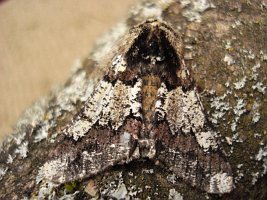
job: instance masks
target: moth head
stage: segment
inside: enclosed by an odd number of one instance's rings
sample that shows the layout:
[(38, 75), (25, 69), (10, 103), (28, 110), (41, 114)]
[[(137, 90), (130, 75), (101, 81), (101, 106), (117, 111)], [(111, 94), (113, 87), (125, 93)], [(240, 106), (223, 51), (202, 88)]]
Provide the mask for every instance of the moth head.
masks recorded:
[(150, 75), (157, 76), (171, 89), (181, 86), (188, 88), (191, 81), (185, 82), (190, 79), (189, 74), (184, 65), (182, 49), (182, 41), (178, 34), (166, 23), (156, 20), (148, 20), (132, 28), (129, 33), (128, 38), (124, 41), (119, 53), (116, 58), (120, 59), (113, 69), (113, 75), (115, 74), (116, 78), (123, 80), (130, 81), (138, 77), (146, 76)]

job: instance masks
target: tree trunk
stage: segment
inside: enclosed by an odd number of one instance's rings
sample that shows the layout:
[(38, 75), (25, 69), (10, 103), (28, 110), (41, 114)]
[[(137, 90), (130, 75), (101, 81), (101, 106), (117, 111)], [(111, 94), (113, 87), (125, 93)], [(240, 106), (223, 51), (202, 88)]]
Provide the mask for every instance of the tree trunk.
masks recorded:
[[(0, 158), (0, 199), (20, 199), (24, 198), (35, 199), (78, 199), (103, 198), (126, 199), (134, 198), (147, 199), (267, 199), (267, 136), (266, 132), (267, 128), (266, 76), (267, 72), (267, 4), (266, 0), (258, 1), (239, 0), (235, 1), (207, 0), (165, 0), (143, 1), (131, 9), (128, 19), (117, 25), (98, 42), (94, 50), (60, 90), (51, 92), (49, 96), (42, 99), (29, 108), (18, 123), (13, 136), (9, 138), (3, 143)], [(149, 18), (155, 18), (166, 22), (172, 26), (183, 39), (185, 63), (192, 73), (207, 114), (215, 129), (221, 136), (223, 146), (232, 169), (235, 188), (228, 194), (210, 194), (185, 182), (163, 166), (146, 159), (136, 160), (123, 165), (117, 164), (94, 176), (69, 183), (58, 184), (44, 180), (40, 171), (41, 167), (52, 157), (56, 150), (54, 141), (56, 137), (90, 96), (96, 83), (100, 81), (107, 67), (105, 64), (111, 59), (111, 55), (117, 40), (127, 33), (129, 28)]]

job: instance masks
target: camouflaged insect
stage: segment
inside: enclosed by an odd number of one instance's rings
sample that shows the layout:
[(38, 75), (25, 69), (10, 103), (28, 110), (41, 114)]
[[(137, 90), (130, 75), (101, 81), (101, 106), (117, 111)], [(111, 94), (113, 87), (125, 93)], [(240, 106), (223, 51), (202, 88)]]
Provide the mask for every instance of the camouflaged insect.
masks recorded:
[(136, 159), (146, 158), (156, 162), (157, 161), (188, 183), (209, 193), (229, 193), (233, 188), (233, 179), (230, 165), (226, 159), (218, 137), (209, 125), (206, 117), (194, 83), (185, 65), (183, 58), (181, 40), (172, 28), (165, 23), (154, 20), (149, 20), (139, 25), (133, 27), (123, 40), (114, 57), (108, 64), (108, 69), (102, 80), (95, 88), (91, 96), (72, 120), (67, 125), (56, 140), (56, 147), (52, 160), (46, 163), (42, 168), (45, 178), (56, 183), (64, 183), (89, 177), (117, 164), (124, 164)]

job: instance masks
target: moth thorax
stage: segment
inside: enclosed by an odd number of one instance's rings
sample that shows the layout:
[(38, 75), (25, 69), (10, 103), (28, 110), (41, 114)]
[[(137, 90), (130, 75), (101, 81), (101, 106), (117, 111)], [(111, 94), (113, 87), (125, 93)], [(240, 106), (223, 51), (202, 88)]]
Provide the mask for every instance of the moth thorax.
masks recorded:
[(155, 106), (157, 95), (158, 90), (160, 86), (160, 79), (158, 76), (154, 75), (147, 75), (142, 77), (142, 105), (144, 129), (146, 129), (143, 131), (147, 132), (151, 130), (153, 123), (155, 112)]

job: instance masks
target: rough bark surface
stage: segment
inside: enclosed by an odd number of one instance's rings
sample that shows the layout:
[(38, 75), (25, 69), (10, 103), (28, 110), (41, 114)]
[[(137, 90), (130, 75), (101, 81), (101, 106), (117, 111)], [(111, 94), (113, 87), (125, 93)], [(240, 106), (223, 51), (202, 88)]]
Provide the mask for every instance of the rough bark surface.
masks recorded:
[[(267, 72), (267, 2), (242, 0), (234, 1), (183, 0), (177, 1), (170, 0), (164, 1), (145, 1), (132, 8), (129, 18), (116, 26), (98, 42), (94, 52), (90, 55), (70, 78), (62, 89), (55, 91), (29, 108), (17, 125), (13, 136), (9, 138), (2, 144), (0, 159), (0, 199), (80, 199), (101, 198), (128, 199), (132, 197), (142, 199), (267, 199), (267, 136), (266, 132), (267, 128), (266, 76)], [(171, 24), (183, 37), (186, 64), (191, 70), (201, 93), (201, 98), (209, 117), (216, 129), (222, 136), (223, 144), (233, 171), (235, 183), (235, 189), (229, 194), (220, 195), (208, 194), (185, 183), (161, 166), (156, 165), (148, 160), (143, 160), (131, 162), (126, 165), (118, 165), (98, 175), (88, 179), (61, 185), (57, 185), (43, 180), (39, 170), (47, 160), (54, 152), (54, 146), (53, 139), (78, 110), (90, 95), (95, 85), (101, 78), (106, 68), (105, 63), (109, 60), (116, 45), (115, 41), (125, 34), (130, 27), (143, 21), (148, 18), (158, 18)]]

